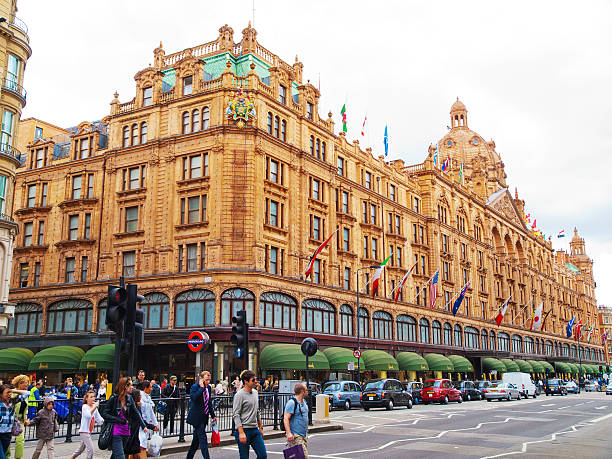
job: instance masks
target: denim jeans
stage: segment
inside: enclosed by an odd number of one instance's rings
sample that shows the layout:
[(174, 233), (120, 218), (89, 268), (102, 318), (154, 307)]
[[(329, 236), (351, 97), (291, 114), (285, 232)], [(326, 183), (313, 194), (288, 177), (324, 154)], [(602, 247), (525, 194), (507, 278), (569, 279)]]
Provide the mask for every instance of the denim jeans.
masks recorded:
[(111, 459), (125, 459), (125, 455), (124, 450), (127, 442), (129, 438), (128, 436), (113, 436), (111, 444)]
[(8, 451), (11, 441), (11, 436), (12, 438), (11, 432), (7, 432), (5, 433), (0, 433), (0, 459), (5, 459), (6, 457), (5, 453)]
[(255, 428), (244, 429), (247, 439), (246, 443), (241, 443), (239, 439), (239, 432), (237, 428), (235, 431), (235, 439), (238, 446), (240, 459), (249, 459), (249, 447), (252, 447), (256, 455), (257, 459), (267, 459), (267, 453), (262, 435), (259, 429)]
[(202, 422), (201, 424), (194, 428), (193, 438), (188, 452), (186, 458), (188, 459), (192, 459), (199, 448), (200, 448), (202, 453), (203, 459), (210, 459), (207, 440), (206, 429), (207, 423)]

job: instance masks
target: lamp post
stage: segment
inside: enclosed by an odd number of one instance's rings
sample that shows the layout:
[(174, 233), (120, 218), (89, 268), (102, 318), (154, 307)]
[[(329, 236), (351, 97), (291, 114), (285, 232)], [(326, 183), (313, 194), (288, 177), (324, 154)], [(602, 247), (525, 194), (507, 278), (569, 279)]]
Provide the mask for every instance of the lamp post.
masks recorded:
[[(359, 276), (360, 271), (368, 269), (376, 269), (380, 267), (380, 265), (371, 265), (359, 268), (358, 267), (356, 276), (357, 280), (356, 285), (356, 296), (357, 300), (356, 313), (356, 320), (357, 342), (357, 349), (360, 350), (360, 337), (359, 300), (360, 291)], [(360, 385), (360, 356), (356, 359), (358, 360), (357, 371), (357, 381)]]

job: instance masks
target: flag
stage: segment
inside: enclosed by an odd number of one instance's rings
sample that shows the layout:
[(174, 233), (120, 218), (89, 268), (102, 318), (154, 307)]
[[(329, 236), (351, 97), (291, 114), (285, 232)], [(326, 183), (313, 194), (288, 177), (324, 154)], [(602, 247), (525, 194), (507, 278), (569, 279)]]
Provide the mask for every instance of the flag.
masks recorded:
[(434, 166), (437, 167), (438, 161), (438, 146), (436, 143), (436, 147), (435, 147), (433, 160), (434, 162)]
[(535, 311), (534, 311), (532, 319), (531, 330), (536, 330), (536, 331), (541, 328), (543, 320), (542, 319), (543, 307), (543, 303), (541, 303)]
[(608, 338), (608, 330), (606, 330), (606, 331), (602, 336), (602, 346), (605, 346), (605, 344)]
[(494, 319), (498, 326), (500, 325), (502, 321), (508, 307), (509, 299), (510, 301), (511, 297), (510, 295), (509, 297), (504, 304), (501, 309), (501, 310), (495, 318), (496, 319)]
[(565, 236), (565, 231), (564, 229), (559, 232), (557, 237), (560, 238), (566, 237)]
[(442, 164), (441, 168), (443, 172), (447, 172), (445, 171), (450, 168), (450, 157), (447, 157), (443, 164)]
[(541, 326), (542, 330), (544, 330), (545, 322), (547, 318), (552, 311), (552, 309), (545, 314), (542, 320), (542, 324)]
[(536, 226), (537, 219), (534, 219), (533, 223), (531, 228), (532, 230), (536, 228), (537, 224)]
[(386, 124), (385, 129), (383, 141), (385, 149), (385, 156), (389, 155), (388, 154), (388, 131), (387, 126)]
[(571, 338), (572, 334), (572, 329), (574, 325), (575, 319), (575, 317), (572, 317), (572, 318), (568, 323), (566, 327), (566, 334), (567, 338)]
[(383, 270), (388, 261), (392, 258), (393, 255), (391, 254), (383, 261), (375, 271), (375, 272), (372, 279), (372, 291), (373, 297), (377, 292), (380, 278)]
[(465, 294), (467, 290), (470, 286), (470, 281), (468, 281), (461, 291), (458, 297), (454, 303), (452, 311), (453, 315), (457, 315), (456, 314), (464, 298)]
[(365, 129), (367, 118), (367, 114), (366, 114), (363, 122), (361, 134), (362, 138), (365, 134)]
[(402, 288), (405, 282), (411, 273), (417, 265), (416, 261), (413, 266), (410, 269), (403, 277), (398, 284), (396, 288), (395, 301), (396, 304), (397, 302)]
[(580, 339), (580, 331), (582, 326), (582, 322), (580, 319), (578, 323), (575, 327), (574, 332), (575, 341)]
[(459, 182), (462, 183), (463, 183), (463, 162), (460, 163), (459, 176)]
[(304, 277), (308, 277), (312, 272), (314, 267), (314, 263), (318, 255), (325, 247), (329, 242), (333, 236), (338, 230), (336, 230), (320, 245), (311, 258), (308, 264), (306, 269), (303, 274)]
[(430, 287), (430, 307), (433, 308), (436, 306), (437, 296), (437, 287), (439, 274), (439, 270), (437, 270), (432, 279), (432, 281)]
[(526, 224), (527, 223), (531, 223), (530, 216), (530, 214), (528, 214), (524, 216)]
[(589, 331), (587, 338), (587, 342), (590, 343), (590, 340), (594, 330), (593, 327), (590, 327), (588, 331)]
[(345, 104), (343, 104), (343, 106), (341, 110), (342, 120), (343, 128), (343, 132), (347, 133), (347, 121)]

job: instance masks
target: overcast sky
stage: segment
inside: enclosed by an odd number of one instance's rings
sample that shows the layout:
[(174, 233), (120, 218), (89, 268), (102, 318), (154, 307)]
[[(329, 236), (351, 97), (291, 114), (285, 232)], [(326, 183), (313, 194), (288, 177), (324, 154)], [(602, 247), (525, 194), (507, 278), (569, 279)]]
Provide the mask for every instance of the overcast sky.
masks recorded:
[[(528, 210), (557, 248), (568, 248), (575, 225), (586, 240), (587, 253), (594, 259), (598, 303), (612, 306), (612, 239), (612, 179), (612, 3), (604, 1), (460, 1), (255, 1), (254, 24), (261, 44), (291, 64), (297, 54), (304, 65), (304, 78), (321, 87), (320, 114), (332, 111), (338, 127), (340, 107), (346, 100), (350, 139), (359, 138), (362, 146), (372, 146), (376, 155), (383, 152), (382, 138), (385, 124), (389, 125), (390, 159), (402, 158), (408, 163), (423, 162), (428, 146), (446, 134), (450, 106), (458, 95), (469, 111), (469, 127), (485, 138), (494, 140), (503, 160), (512, 192), (516, 186)], [(219, 27), (227, 23), (233, 28), (236, 43), (253, 14), (253, 0), (209, 1), (107, 0), (103, 2), (65, 0), (61, 2), (18, 0), (18, 16), (28, 24), (33, 54), (28, 63), (25, 78), (28, 100), (22, 117), (35, 117), (66, 127), (106, 117), (115, 89), (123, 102), (133, 99), (135, 89), (134, 74), (153, 62), (153, 49), (162, 41), (167, 54), (216, 39)], [(359, 135), (366, 111), (368, 120), (365, 140)], [(564, 240), (554, 237), (563, 228), (568, 235)]]

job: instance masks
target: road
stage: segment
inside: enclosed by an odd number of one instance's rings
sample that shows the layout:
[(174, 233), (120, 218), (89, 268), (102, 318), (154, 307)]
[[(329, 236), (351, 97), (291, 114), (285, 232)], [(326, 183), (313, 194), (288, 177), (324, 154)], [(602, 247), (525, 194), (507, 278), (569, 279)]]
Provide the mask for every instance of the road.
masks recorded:
[[(331, 412), (332, 421), (344, 424), (344, 431), (315, 434), (309, 437), (309, 458), (350, 459), (380, 457), (385, 459), (414, 458), (448, 458), (449, 456), (471, 458), (497, 458), (521, 455), (525, 457), (609, 457), (612, 446), (612, 397), (601, 393), (582, 393), (577, 395), (546, 397), (517, 401), (452, 403), (448, 405), (417, 405), (413, 409), (397, 408), (393, 411), (377, 410), (364, 411), (359, 409)], [(238, 458), (237, 448), (232, 446), (210, 450), (212, 459)], [(283, 457), (284, 442), (280, 438), (266, 442), (269, 457)], [(184, 455), (164, 456), (168, 459), (178, 459)]]

